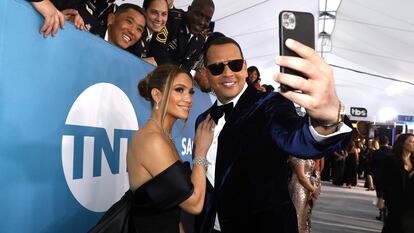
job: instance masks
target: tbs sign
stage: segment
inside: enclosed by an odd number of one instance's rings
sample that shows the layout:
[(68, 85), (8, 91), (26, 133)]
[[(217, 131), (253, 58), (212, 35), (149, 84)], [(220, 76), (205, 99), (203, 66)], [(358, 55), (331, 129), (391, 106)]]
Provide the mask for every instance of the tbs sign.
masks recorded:
[(351, 116), (360, 117), (367, 117), (367, 110), (364, 108), (352, 107), (351, 106), (350, 111)]

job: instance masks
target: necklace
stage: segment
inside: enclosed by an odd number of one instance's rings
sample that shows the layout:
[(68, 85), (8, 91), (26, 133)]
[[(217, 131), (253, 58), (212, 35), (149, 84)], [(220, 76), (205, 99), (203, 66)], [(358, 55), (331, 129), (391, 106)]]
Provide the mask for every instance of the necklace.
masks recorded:
[(173, 142), (173, 138), (171, 133), (167, 132), (163, 127), (162, 128), (160, 122), (155, 119), (151, 118), (148, 120), (152, 121), (151, 120), (155, 122), (155, 123), (161, 130), (162, 134), (166, 136), (169, 140)]

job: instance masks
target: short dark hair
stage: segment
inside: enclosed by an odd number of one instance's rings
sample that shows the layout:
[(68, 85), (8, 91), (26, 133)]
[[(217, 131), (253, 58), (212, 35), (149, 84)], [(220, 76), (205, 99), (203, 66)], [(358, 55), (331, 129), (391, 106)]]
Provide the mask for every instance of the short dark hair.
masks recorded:
[(116, 15), (118, 15), (122, 13), (127, 11), (129, 9), (135, 10), (136, 11), (142, 15), (144, 17), (145, 21), (147, 20), (145, 11), (139, 6), (134, 4), (128, 3), (124, 3), (117, 7), (116, 11), (113, 13)]
[(205, 43), (204, 48), (205, 49), (211, 42), (220, 37), (225, 37), (225, 35), (223, 33), (219, 32), (212, 32), (208, 37)]
[(387, 145), (388, 145), (389, 141), (389, 138), (385, 135), (380, 135), (379, 138), (379, 142), (380, 146)]
[(193, 8), (195, 7), (210, 6), (214, 8), (215, 8), (214, 2), (211, 0), (193, 0), (191, 4), (192, 9)]
[(210, 47), (216, 45), (232, 44), (238, 47), (239, 50), (241, 55), (242, 59), (244, 59), (243, 53), (241, 48), (240, 46), (234, 39), (227, 37), (223, 36), (225, 37), (219, 37), (213, 40), (207, 44), (203, 54), (204, 58), (204, 65), (207, 66), (208, 64), (208, 62), (207, 53)]

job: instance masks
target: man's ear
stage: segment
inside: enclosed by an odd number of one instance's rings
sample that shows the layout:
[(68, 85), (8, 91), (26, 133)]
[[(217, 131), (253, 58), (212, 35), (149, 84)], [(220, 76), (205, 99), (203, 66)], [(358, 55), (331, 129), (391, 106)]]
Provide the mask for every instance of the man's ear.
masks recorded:
[(109, 13), (107, 17), (107, 24), (108, 26), (113, 24), (113, 23), (115, 19), (115, 14), (113, 13)]
[(244, 60), (243, 65), (243, 67), (241, 71), (239, 72), (243, 72), (243, 75), (247, 78), (248, 77), (247, 66), (247, 62), (248, 61)]
[(155, 103), (160, 103), (162, 99), (162, 92), (158, 89), (157, 88), (153, 88), (151, 91), (151, 95), (153, 100), (154, 100)]

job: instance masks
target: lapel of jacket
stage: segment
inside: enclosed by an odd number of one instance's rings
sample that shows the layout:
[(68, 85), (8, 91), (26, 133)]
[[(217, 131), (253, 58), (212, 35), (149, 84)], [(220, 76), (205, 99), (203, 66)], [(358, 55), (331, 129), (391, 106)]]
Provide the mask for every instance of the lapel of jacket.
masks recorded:
[[(148, 33), (148, 27), (147, 29), (146, 27), (141, 36), (141, 39), (138, 41), (140, 49), (141, 55), (141, 57), (147, 57), (148, 51), (148, 47), (149, 42), (147, 41)], [(153, 36), (155, 36), (154, 33)]]
[(178, 39), (177, 46), (177, 57), (181, 58), (181, 57), (185, 55), (186, 48), (190, 37), (191, 36), (189, 32), (187, 32), (187, 27), (185, 21), (182, 21), (179, 29), (178, 36), (177, 41)]
[(186, 59), (190, 58), (195, 55), (198, 56), (199, 53), (204, 45), (205, 39), (203, 36), (199, 35), (193, 35), (189, 41), (188, 42), (186, 47), (185, 56)]
[(234, 108), (233, 112), (231, 114), (228, 118), (219, 136), (218, 141), (218, 145), (216, 159), (215, 180), (215, 184), (214, 186), (215, 190), (219, 190), (221, 188), (232, 169), (235, 161), (238, 159), (240, 147), (239, 140), (241, 136), (239, 132), (242, 126), (241, 123), (246, 120), (246, 114), (254, 103), (257, 97), (256, 93), (256, 89), (249, 86), (242, 95)]

